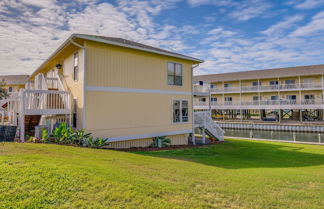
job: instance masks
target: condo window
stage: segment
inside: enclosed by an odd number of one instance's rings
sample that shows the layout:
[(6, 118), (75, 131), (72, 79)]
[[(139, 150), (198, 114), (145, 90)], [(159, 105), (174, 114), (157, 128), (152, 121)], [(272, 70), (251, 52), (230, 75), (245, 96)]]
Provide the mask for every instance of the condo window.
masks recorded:
[(211, 101), (213, 102), (217, 102), (217, 98), (215, 97), (211, 97)]
[(227, 88), (232, 86), (232, 84), (230, 83), (224, 83), (224, 87)]
[(206, 98), (199, 98), (199, 101), (202, 102), (206, 102)]
[(9, 87), (8, 90), (8, 92), (13, 92), (13, 87)]
[(285, 80), (285, 84), (289, 85), (290, 84), (295, 84), (295, 80)]
[(274, 101), (275, 100), (279, 100), (279, 97), (277, 96), (271, 96), (271, 100)]
[(74, 61), (73, 65), (74, 63), (73, 70), (73, 77), (74, 81), (77, 81), (78, 79), (79, 63), (79, 60), (78, 53), (75, 53), (74, 56)]
[(253, 83), (252, 81), (252, 86), (256, 86), (261, 85), (261, 82), (259, 81), (254, 81)]
[(188, 112), (189, 112), (188, 105), (188, 101), (186, 100), (174, 100), (173, 103), (173, 122), (176, 123), (182, 123), (187, 122), (189, 121)]
[(269, 82), (270, 86), (273, 86), (278, 85), (278, 81), (276, 80), (271, 81)]
[(314, 100), (315, 99), (314, 95), (304, 95), (304, 99), (307, 100)]
[(182, 86), (182, 66), (181, 64), (169, 62), (168, 65), (168, 85), (173, 85)]

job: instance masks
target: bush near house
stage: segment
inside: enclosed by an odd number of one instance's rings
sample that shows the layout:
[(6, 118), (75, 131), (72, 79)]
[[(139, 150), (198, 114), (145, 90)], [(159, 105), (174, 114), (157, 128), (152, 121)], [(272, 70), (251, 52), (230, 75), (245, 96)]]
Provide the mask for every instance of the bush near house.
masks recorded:
[(85, 133), (84, 130), (75, 130), (70, 127), (68, 127), (66, 123), (61, 123), (58, 127), (53, 130), (52, 134), (49, 134), (47, 130), (45, 129), (42, 130), (42, 137), (41, 141), (44, 143), (52, 143), (70, 145), (84, 146), (92, 148), (100, 148), (104, 146), (108, 145), (108, 139), (99, 138), (95, 138), (91, 136), (91, 133)]

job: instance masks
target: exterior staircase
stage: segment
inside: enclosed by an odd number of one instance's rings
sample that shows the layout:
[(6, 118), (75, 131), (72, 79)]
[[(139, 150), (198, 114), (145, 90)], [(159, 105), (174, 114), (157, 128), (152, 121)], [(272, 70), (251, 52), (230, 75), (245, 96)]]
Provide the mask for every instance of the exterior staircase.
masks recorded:
[(41, 119), (41, 115), (26, 115), (25, 118), (25, 134), (30, 136), (34, 136), (35, 132), (35, 127), (38, 126)]
[(216, 122), (212, 120), (211, 115), (209, 111), (201, 111), (197, 112), (194, 112), (194, 127), (202, 129), (203, 133), (205, 133), (210, 137), (215, 139), (219, 141), (224, 141), (224, 136), (225, 132)]

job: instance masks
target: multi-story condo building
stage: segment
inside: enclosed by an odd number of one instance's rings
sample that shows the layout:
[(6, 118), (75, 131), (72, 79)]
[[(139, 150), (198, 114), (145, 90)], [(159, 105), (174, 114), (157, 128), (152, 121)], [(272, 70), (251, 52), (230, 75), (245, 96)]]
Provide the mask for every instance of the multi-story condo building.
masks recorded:
[(310, 66), (306, 66), (250, 71), (194, 76), (195, 83), (194, 88), (195, 95), (194, 102), (194, 108), (197, 110), (211, 110), (214, 120), (254, 120), (272, 122), (296, 121), (301, 122), (317, 121), (324, 122), (323, 113), (324, 105), (323, 101), (324, 87), (324, 82), (323, 78), (324, 70), (324, 65), (314, 65)]
[[(73, 34), (31, 75), (25, 89), (20, 91), (19, 97), (5, 102), (12, 104), (6, 114), (13, 115), (12, 119), (15, 123), (17, 115), (19, 119), (20, 138), (23, 142), (26, 133), (31, 134), (36, 125), (45, 125), (51, 127), (60, 122), (65, 121), (76, 129), (83, 129), (97, 137), (109, 138), (109, 147), (122, 148), (150, 146), (153, 137), (166, 136), (171, 139), (171, 145), (188, 144), (188, 136), (194, 132), (192, 83), (193, 77), (192, 70), (194, 65), (202, 62), (202, 60), (146, 45), (118, 38), (78, 34)], [(212, 123), (207, 127), (204, 120), (202, 120), (210, 133), (214, 133), (215, 138), (223, 139), (221, 137)], [(204, 119), (201, 114), (197, 118)]]

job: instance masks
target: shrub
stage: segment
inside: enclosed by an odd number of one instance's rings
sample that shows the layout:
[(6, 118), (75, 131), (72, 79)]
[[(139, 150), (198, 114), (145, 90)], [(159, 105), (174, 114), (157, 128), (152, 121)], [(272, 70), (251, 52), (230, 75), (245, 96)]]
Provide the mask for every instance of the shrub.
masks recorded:
[(170, 139), (165, 136), (159, 136), (161, 137), (156, 137), (153, 139), (153, 143), (149, 146), (152, 147), (160, 147), (158, 148), (165, 147), (169, 147), (171, 144), (171, 139)]
[(90, 133), (85, 133), (84, 130), (74, 130), (70, 127), (67, 126), (66, 123), (61, 123), (58, 127), (54, 129), (51, 135), (49, 135), (47, 130), (46, 129), (42, 129), (42, 140), (40, 140), (44, 143), (50, 143), (50, 142), (58, 144), (68, 144), (72, 145), (85, 146), (93, 148), (99, 148), (104, 146), (108, 144), (108, 139), (96, 138), (92, 137)]

